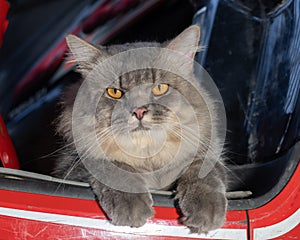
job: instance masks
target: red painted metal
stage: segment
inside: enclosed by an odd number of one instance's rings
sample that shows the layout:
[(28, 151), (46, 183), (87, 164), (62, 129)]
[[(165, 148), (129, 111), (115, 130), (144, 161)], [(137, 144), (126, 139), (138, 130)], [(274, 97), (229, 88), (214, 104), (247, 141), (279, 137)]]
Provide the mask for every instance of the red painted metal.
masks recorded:
[[(292, 218), (299, 212), (300, 202), (300, 188), (299, 184), (300, 180), (300, 167), (298, 166), (291, 179), (279, 195), (262, 207), (248, 211), (248, 215), (250, 220), (250, 239), (256, 240), (269, 239), (299, 239), (300, 233), (299, 218), (295, 218), (290, 221), (286, 221)], [(74, 239), (169, 239), (180, 239), (189, 237), (159, 236), (146, 236), (140, 233), (117, 232), (110, 229), (85, 226), (78, 226), (70, 224), (59, 224), (59, 222), (52, 222), (38, 221), (14, 216), (0, 215), (0, 236), (4, 239), (67, 239), (71, 237)], [(64, 216), (78, 217), (88, 219), (106, 220), (106, 218), (96, 202), (92, 200), (88, 200), (45, 195), (7, 190), (0, 190), (0, 208), (23, 210), (36, 213), (57, 214)], [(162, 207), (154, 207), (156, 215), (147, 222), (167, 226), (181, 226), (178, 222), (178, 214), (174, 208)], [(223, 228), (231, 230), (241, 229), (247, 231), (247, 219), (245, 211), (229, 211), (227, 215), (227, 219)], [(265, 230), (267, 235), (257, 234), (257, 230)], [(296, 222), (297, 226), (290, 228)], [(275, 238), (269, 237), (275, 234)]]
[[(123, 233), (121, 234), (108, 231), (90, 228), (80, 228), (73, 226), (64, 225), (56, 224), (46, 224), (33, 221), (7, 217), (0, 217), (0, 227), (1, 237), (12, 240), (17, 239), (27, 240), (46, 239), (72, 239), (79, 240), (88, 239), (94, 240), (98, 239), (123, 240), (141, 240), (145, 239), (150, 240), (175, 240), (179, 237), (161, 236), (144, 236), (140, 234), (133, 234)], [(179, 238), (184, 240), (185, 238)]]
[[(0, 216), (0, 236), (4, 239), (90, 239), (179, 239), (183, 237), (165, 236), (145, 236), (140, 233), (125, 233), (115, 232), (111, 230), (88, 227), (75, 226), (71, 224), (59, 224), (59, 220), (57, 223), (40, 221), (9, 216)], [(106, 218), (104, 214), (99, 207), (96, 201), (62, 197), (58, 196), (52, 196), (7, 190), (0, 190), (0, 208), (23, 210), (31, 212), (53, 214), (57, 214), (65, 216), (82, 217), (88, 219), (92, 219), (105, 220)], [(156, 213), (154, 217), (147, 222), (167, 226), (181, 226), (178, 222), (178, 215), (175, 208), (163, 207), (154, 207)], [(247, 229), (246, 215), (245, 211), (229, 211), (227, 215), (227, 221), (224, 228), (231, 229)]]
[(57, 214), (61, 214), (73, 216), (87, 217), (91, 218), (106, 219), (105, 215), (103, 213), (95, 201), (80, 199), (61, 197), (38, 194), (25, 192), (21, 192), (10, 190), (6, 190), (0, 189), (0, 206), (10, 208), (16, 209), (27, 210), (38, 212), (50, 213)]
[[(250, 233), (251, 239), (256, 240), (261, 240), (257, 232), (259, 228), (260, 229), (264, 228), (265, 239), (300, 239), (300, 216), (299, 212), (300, 204), (300, 167), (298, 163), (298, 166), (292, 177), (288, 183), (282, 191), (275, 198), (265, 205), (259, 208), (248, 211), (250, 222)], [(269, 235), (278, 236), (274, 238), (269, 238)], [(292, 228), (293, 223), (294, 224), (298, 225)], [(299, 216), (293, 220), (294, 216)]]
[(0, 162), (1, 160), (3, 166), (7, 168), (20, 169), (19, 163), (16, 152), (14, 148), (13, 144), (10, 138), (1, 115), (0, 116)]
[(1, 47), (3, 40), (4, 35), (6, 31), (8, 24), (8, 20), (6, 18), (8, 12), (9, 6), (9, 4), (4, 0), (0, 0), (0, 47)]

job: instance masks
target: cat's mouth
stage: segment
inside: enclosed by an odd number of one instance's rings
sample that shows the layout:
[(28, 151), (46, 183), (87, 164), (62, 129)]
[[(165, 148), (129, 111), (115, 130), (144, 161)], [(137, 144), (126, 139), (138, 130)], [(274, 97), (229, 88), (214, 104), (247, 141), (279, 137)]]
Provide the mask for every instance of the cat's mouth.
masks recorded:
[(140, 121), (138, 125), (136, 128), (135, 128), (130, 131), (132, 132), (143, 131), (147, 131), (151, 129), (147, 127), (145, 127)]
[(139, 126), (135, 128), (132, 130), (130, 131), (134, 132), (141, 131), (146, 131), (151, 129), (147, 127), (142, 126), (144, 125), (139, 125)]

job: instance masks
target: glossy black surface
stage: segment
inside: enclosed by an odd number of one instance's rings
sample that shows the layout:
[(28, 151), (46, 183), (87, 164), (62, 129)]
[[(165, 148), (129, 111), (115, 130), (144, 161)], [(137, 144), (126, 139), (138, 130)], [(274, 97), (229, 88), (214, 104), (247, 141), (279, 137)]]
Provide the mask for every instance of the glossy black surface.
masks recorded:
[[(266, 162), (276, 158), (277, 154), (286, 151), (297, 141), (299, 134), (299, 107), (300, 67), (300, 2), (289, 0), (279, 4), (260, 5), (253, 3), (258, 1), (252, 1), (252, 9), (241, 1), (221, 1), (215, 0), (206, 2), (205, 7), (195, 18), (194, 22), (207, 27), (209, 20), (214, 19), (213, 29), (204, 29), (204, 32), (212, 33), (201, 43), (208, 47), (205, 54), (200, 53), (197, 58), (205, 67), (216, 83), (223, 98), (227, 114), (228, 133), (227, 137), (228, 147), (232, 152), (231, 157), (235, 163), (240, 164), (259, 162)], [(210, 15), (208, 20), (206, 15)]]

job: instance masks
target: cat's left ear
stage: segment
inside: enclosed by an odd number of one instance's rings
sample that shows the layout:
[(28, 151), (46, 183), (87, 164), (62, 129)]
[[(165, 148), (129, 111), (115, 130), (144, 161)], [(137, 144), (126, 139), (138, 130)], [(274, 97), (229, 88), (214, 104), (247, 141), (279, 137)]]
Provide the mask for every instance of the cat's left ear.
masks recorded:
[(192, 25), (180, 34), (167, 45), (167, 49), (168, 48), (177, 52), (184, 55), (192, 60), (193, 60), (197, 51), (199, 47), (198, 46), (200, 38), (200, 27), (196, 25)]
[(74, 60), (71, 60), (76, 62), (78, 66), (78, 71), (84, 74), (94, 68), (94, 67), (97, 63), (103, 57), (104, 53), (98, 48), (78, 37), (70, 34), (66, 36), (66, 41), (73, 59)]

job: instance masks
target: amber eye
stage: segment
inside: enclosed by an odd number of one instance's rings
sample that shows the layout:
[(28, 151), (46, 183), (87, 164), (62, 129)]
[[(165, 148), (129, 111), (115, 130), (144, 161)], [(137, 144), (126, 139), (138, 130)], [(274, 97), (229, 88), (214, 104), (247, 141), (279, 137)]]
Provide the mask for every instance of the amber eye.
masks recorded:
[(113, 98), (115, 99), (119, 99), (123, 96), (123, 92), (121, 90), (114, 88), (107, 88), (107, 90), (106, 90), (108, 95)]
[(164, 83), (160, 84), (159, 84), (155, 86), (152, 90), (152, 92), (155, 96), (159, 96), (164, 94), (167, 93), (168, 89), (169, 89), (169, 85), (167, 84), (162, 84)]

